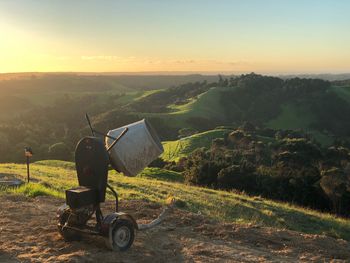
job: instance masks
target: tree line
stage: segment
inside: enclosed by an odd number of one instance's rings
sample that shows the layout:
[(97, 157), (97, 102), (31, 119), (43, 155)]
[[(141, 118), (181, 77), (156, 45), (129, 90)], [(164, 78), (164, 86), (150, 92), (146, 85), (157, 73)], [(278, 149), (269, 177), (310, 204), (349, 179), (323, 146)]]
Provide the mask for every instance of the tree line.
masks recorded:
[(230, 190), (235, 189), (253, 195), (259, 195), (264, 197), (293, 203), (324, 211), (328, 211), (343, 215), (350, 216), (350, 151), (348, 147), (338, 144), (323, 149), (311, 136), (302, 132), (287, 130), (276, 130), (257, 128), (251, 124), (246, 124), (228, 133), (225, 137), (214, 139), (210, 149), (201, 148), (196, 150), (187, 157), (181, 159), (176, 163), (158, 162), (159, 165), (182, 172), (187, 183), (219, 189)]

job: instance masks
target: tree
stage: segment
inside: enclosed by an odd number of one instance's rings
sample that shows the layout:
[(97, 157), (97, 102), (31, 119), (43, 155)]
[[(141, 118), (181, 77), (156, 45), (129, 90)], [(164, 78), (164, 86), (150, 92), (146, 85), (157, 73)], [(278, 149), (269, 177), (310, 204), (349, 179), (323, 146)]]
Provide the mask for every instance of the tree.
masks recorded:
[(347, 189), (347, 178), (343, 172), (343, 171), (338, 168), (331, 168), (331, 169), (323, 171), (321, 172), (322, 177), (320, 181), (320, 185), (322, 189), (332, 202), (333, 211), (337, 213), (341, 212), (341, 200)]
[(213, 160), (210, 151), (207, 151), (203, 148), (199, 148), (189, 155), (187, 162), (186, 160), (186, 165), (184, 173), (185, 180), (186, 182), (198, 185), (211, 186), (215, 185), (217, 180), (217, 174), (222, 168), (219, 163)]
[(70, 160), (71, 158), (71, 152), (66, 144), (62, 142), (58, 142), (60, 143), (56, 143), (50, 146), (48, 150), (49, 157), (52, 159), (65, 160)]

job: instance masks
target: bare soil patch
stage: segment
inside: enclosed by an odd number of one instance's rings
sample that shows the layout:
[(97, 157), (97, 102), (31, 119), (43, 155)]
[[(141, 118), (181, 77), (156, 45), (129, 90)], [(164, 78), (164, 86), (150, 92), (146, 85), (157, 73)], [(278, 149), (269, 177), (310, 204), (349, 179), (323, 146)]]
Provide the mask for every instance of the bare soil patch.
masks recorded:
[[(27, 198), (23, 196), (13, 195), (1, 195), (0, 200), (0, 262), (298, 262), (350, 262), (350, 246), (349, 242), (319, 235), (311, 235), (285, 230), (278, 230), (270, 228), (214, 222), (202, 216), (177, 209), (159, 226), (148, 231), (136, 233), (135, 241), (131, 249), (125, 252), (113, 252), (106, 249), (103, 238), (88, 236), (78, 242), (65, 242), (57, 232), (55, 216), (57, 207), (63, 204), (62, 200), (50, 197)], [(144, 201), (120, 201), (121, 211), (129, 212), (140, 222), (146, 222), (157, 217), (161, 210), (159, 205)], [(103, 208), (104, 213), (113, 212), (113, 202), (107, 202)]]

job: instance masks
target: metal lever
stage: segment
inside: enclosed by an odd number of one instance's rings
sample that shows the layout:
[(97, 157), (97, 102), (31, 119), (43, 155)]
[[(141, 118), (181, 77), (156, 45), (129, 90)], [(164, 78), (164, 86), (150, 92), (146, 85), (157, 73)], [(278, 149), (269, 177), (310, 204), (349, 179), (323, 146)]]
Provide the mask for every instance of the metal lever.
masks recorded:
[(95, 133), (92, 127), (90, 119), (87, 113), (86, 114), (85, 116), (91, 131), (92, 135), (95, 136)]
[(102, 132), (98, 131), (92, 127), (92, 125), (89, 117), (87, 113), (86, 114), (85, 116), (91, 131), (92, 135), (95, 136), (95, 134), (101, 135), (108, 138), (115, 140), (116, 140), (116, 138), (108, 135)]

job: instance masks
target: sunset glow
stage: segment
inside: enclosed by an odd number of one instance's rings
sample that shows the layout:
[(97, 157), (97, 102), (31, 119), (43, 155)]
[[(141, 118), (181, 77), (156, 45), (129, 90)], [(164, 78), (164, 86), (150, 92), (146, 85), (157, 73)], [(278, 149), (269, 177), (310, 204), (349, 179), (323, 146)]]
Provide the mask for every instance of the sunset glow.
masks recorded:
[(49, 72), (53, 71), (106, 72), (179, 71), (208, 72), (246, 72), (253, 71), (265, 73), (318, 72), (340, 73), (350, 71), (350, 35), (348, 31), (350, 27), (350, 1), (279, 1), (275, 0), (261, 1), (82, 1), (22, 1), (14, 0), (0, 2), (0, 72)]

